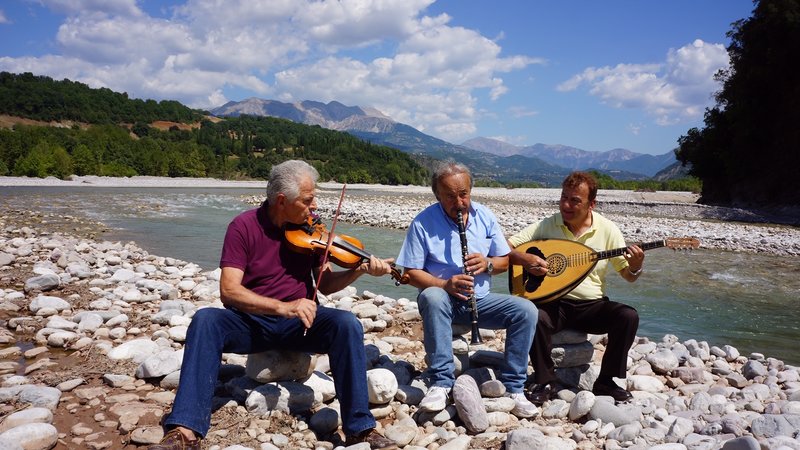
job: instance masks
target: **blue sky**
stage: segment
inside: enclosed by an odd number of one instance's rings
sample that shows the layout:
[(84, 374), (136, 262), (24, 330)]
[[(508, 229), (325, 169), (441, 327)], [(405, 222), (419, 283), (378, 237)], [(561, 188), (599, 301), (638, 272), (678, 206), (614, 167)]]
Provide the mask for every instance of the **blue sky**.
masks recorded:
[(622, 147), (639, 153), (664, 154), (677, 146), (677, 139), (692, 127), (702, 127), (704, 108), (713, 105), (713, 93), (719, 89), (712, 74), (728, 65), (726, 34), (734, 21), (749, 18), (754, 6), (750, 0), (589, 1), (407, 0), (166, 0), (6, 0), (0, 4), (0, 69), (84, 82), (93, 87), (106, 87), (136, 98), (173, 99), (193, 107), (206, 108), (254, 97), (290, 102), (310, 100), (374, 107), (387, 116), (450, 142), (459, 143), (477, 136), (495, 138), (515, 145), (560, 144), (598, 152)]

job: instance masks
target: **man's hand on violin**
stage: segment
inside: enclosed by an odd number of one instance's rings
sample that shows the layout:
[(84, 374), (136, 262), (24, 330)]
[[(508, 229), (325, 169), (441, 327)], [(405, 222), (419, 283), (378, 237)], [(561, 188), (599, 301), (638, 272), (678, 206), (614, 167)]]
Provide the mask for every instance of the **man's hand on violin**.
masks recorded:
[(468, 300), (473, 291), (474, 283), (474, 279), (471, 275), (459, 274), (450, 278), (446, 283), (444, 287), (445, 291), (452, 296), (464, 301)]
[(291, 301), (285, 303), (285, 310), (282, 316), (289, 318), (300, 318), (306, 329), (311, 327), (315, 318), (317, 309), (317, 305), (313, 300), (303, 298)]
[(391, 263), (395, 262), (393, 258), (381, 259), (372, 255), (369, 260), (363, 263), (359, 266), (359, 270), (363, 273), (366, 273), (373, 276), (381, 276), (389, 274), (392, 272)]

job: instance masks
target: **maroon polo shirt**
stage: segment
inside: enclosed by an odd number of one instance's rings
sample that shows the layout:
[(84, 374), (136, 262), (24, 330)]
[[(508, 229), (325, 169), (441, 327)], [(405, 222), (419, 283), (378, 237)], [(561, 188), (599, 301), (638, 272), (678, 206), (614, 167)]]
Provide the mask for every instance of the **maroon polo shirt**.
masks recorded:
[(220, 267), (231, 267), (241, 269), (244, 273), (242, 285), (260, 295), (284, 301), (289, 301), (301, 298), (311, 298), (313, 291), (311, 270), (321, 264), (321, 257), (313, 254), (306, 255), (290, 250), (284, 238), (284, 230), (270, 222), (267, 212), (267, 201), (261, 207), (243, 212), (232, 220), (227, 229), (221, 254)]

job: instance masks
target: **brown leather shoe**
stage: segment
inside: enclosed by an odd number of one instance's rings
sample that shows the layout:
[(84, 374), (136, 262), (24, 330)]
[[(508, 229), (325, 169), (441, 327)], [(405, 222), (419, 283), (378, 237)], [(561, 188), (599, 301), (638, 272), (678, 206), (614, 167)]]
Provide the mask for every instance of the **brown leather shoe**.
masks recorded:
[(147, 447), (147, 450), (201, 450), (200, 439), (188, 440), (178, 429), (172, 429), (167, 433), (159, 443)]
[(350, 446), (358, 443), (365, 442), (369, 443), (371, 449), (396, 450), (398, 449), (397, 443), (381, 435), (373, 428), (360, 433), (359, 434), (347, 436), (345, 446)]

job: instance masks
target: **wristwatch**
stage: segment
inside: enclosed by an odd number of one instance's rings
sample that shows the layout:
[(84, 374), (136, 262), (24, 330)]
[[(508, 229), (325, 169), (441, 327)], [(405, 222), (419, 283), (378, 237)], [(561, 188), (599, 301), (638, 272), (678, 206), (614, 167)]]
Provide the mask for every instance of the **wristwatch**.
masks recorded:
[(641, 274), (643, 270), (643, 267), (639, 267), (641, 268), (635, 271), (631, 270), (630, 266), (628, 266), (628, 270), (631, 275), (633, 276), (637, 276)]
[(492, 274), (494, 268), (493, 263), (491, 258), (487, 258), (487, 264), (486, 273), (490, 275)]

